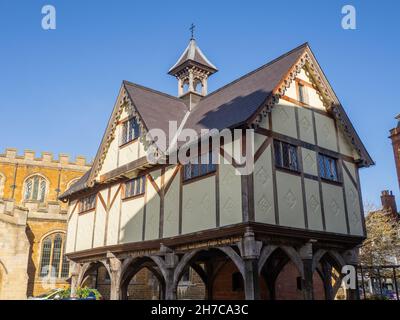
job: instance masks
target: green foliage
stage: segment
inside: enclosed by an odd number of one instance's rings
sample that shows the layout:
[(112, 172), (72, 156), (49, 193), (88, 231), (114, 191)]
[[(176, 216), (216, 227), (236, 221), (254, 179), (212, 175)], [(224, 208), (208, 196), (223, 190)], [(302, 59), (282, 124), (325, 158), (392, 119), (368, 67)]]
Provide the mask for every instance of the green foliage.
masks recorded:
[[(96, 298), (96, 300), (100, 300), (103, 298), (102, 297), (98, 290), (96, 289), (89, 288), (85, 286), (85, 287), (80, 288), (82, 287), (77, 288), (76, 293), (76, 298), (81, 299), (85, 299), (89, 297), (92, 292)], [(59, 293), (61, 299), (66, 299), (70, 298), (71, 293), (71, 289), (70, 288), (66, 288), (68, 289), (65, 289)]]

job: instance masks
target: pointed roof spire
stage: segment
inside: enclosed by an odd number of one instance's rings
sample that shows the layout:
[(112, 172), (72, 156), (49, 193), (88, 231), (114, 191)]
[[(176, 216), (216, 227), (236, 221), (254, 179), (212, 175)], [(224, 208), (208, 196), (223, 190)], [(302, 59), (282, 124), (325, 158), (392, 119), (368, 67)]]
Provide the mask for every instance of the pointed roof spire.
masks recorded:
[(191, 32), (191, 38), (189, 43), (187, 47), (176, 63), (170, 68), (168, 74), (174, 75), (187, 66), (196, 66), (205, 70), (212, 74), (218, 71), (218, 70), (206, 57), (197, 45), (197, 44), (194, 38), (194, 29), (195, 27), (193, 23), (190, 28)]

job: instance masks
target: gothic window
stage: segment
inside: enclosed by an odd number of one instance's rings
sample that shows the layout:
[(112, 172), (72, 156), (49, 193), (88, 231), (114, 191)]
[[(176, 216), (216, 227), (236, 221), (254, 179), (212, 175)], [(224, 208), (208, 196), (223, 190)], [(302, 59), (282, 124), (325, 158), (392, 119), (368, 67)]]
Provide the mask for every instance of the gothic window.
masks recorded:
[(297, 148), (296, 146), (283, 142), (276, 140), (274, 140), (275, 165), (278, 167), (288, 169), (294, 171), (299, 171), (298, 159)]
[(24, 200), (31, 200), (43, 202), (45, 198), (47, 189), (47, 183), (46, 179), (39, 175), (36, 175), (29, 178), (25, 181), (24, 190)]
[(125, 183), (125, 198), (127, 198), (135, 196), (144, 194), (145, 190), (145, 176), (141, 176), (130, 180)]
[(331, 157), (321, 154), (318, 155), (319, 168), (320, 176), (321, 178), (333, 181), (339, 181), (338, 177), (337, 168), (337, 160)]
[(95, 193), (81, 199), (80, 202), (80, 210), (78, 211), (83, 212), (88, 211), (94, 209), (95, 209), (96, 203), (96, 193)]
[(120, 145), (126, 144), (127, 143), (136, 139), (140, 136), (141, 132), (140, 131), (140, 126), (138, 122), (136, 117), (134, 117), (122, 123)]
[(198, 157), (198, 159), (193, 160), (187, 164), (184, 165), (184, 181), (188, 180), (211, 173), (216, 171), (216, 162), (214, 158), (213, 154), (210, 150), (210, 152)]
[(65, 241), (65, 235), (62, 233), (53, 233), (45, 238), (42, 242), (41, 254), (40, 267), (40, 272), (39, 274), (41, 278), (67, 278), (69, 275), (69, 263), (64, 255)]

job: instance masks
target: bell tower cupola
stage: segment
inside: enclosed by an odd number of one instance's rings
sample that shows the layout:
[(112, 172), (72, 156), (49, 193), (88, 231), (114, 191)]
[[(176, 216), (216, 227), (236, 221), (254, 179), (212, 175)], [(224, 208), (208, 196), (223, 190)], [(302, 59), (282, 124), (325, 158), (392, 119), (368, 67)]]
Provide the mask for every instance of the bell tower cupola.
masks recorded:
[[(187, 95), (194, 95), (199, 97), (194, 100), (200, 100), (202, 97), (207, 95), (207, 83), (208, 77), (219, 70), (207, 59), (198, 46), (194, 37), (194, 27), (193, 23), (190, 29), (192, 35), (187, 47), (176, 63), (171, 67), (168, 73), (169, 74), (176, 77), (178, 81), (178, 96), (185, 99)], [(188, 100), (193, 100), (190, 96)]]

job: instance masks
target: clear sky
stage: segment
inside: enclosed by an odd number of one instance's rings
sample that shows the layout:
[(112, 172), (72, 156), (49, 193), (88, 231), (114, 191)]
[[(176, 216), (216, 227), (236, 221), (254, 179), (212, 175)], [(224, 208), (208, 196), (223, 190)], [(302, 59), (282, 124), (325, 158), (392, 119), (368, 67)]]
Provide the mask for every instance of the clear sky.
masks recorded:
[[(400, 112), (398, 97), (400, 68), (399, 64), (400, 2), (396, 0), (388, 1), (319, 1), (315, 0), (291, 1), (205, 1), (98, 1), (48, 0), (44, 1), (0, 0), (0, 154), (7, 147), (18, 147), (20, 154), (25, 149), (32, 149), (38, 152), (47, 151), (94, 157), (123, 79), (134, 82), (176, 95), (176, 80), (166, 74), (186, 46), (190, 36), (189, 27), (192, 22), (196, 24), (195, 36), (201, 49), (220, 70), (209, 81), (209, 90), (212, 91), (306, 41), (310, 44), (330, 82), (371, 155), (376, 162), (376, 166), (361, 170), (364, 200), (379, 205), (380, 190), (392, 189), (400, 200), (389, 133), (396, 124), (394, 116)], [(357, 30), (341, 29), (342, 7), (350, 3), (356, 8)], [(42, 7), (48, 3), (56, 7), (56, 30), (42, 30)]]

